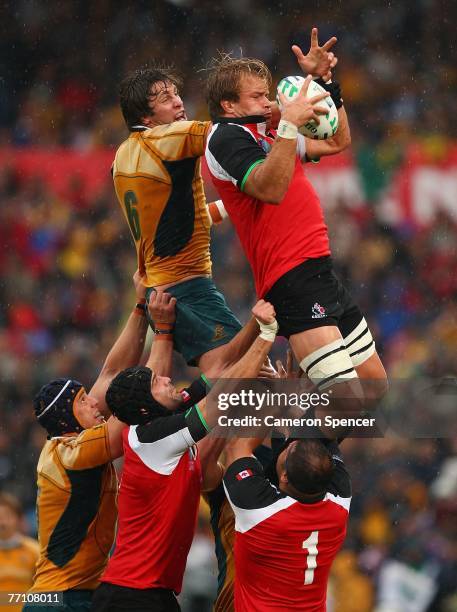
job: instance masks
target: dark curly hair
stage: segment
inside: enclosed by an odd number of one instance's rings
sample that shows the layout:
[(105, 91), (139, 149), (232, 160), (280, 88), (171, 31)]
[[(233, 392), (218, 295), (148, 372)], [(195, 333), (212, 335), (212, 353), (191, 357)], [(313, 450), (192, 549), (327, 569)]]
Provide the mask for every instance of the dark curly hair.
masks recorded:
[(150, 107), (151, 95), (151, 87), (156, 83), (171, 83), (179, 88), (182, 82), (172, 66), (162, 66), (158, 65), (153, 67), (148, 67), (136, 70), (128, 75), (121, 83), (119, 89), (120, 104), (123, 116), (129, 130), (134, 126), (141, 123), (144, 117), (154, 114)]

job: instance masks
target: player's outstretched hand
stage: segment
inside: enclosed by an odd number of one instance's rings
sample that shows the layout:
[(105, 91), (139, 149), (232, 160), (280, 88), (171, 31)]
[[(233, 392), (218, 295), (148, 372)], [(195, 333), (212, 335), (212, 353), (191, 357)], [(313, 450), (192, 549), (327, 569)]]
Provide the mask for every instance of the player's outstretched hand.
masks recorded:
[(156, 326), (159, 324), (174, 324), (176, 320), (176, 314), (175, 310), (176, 302), (176, 298), (171, 296), (171, 294), (161, 291), (156, 291), (151, 294), (148, 305), (149, 313)]
[(319, 46), (318, 37), (318, 30), (315, 26), (311, 31), (311, 39), (310, 48), (307, 55), (304, 55), (300, 47), (296, 45), (292, 45), (292, 50), (296, 57), (300, 67), (305, 75), (309, 74), (323, 78), (324, 81), (331, 79), (332, 74), (331, 70), (336, 66), (338, 59), (330, 49), (337, 41), (336, 37), (331, 38), (321, 46)]
[(137, 269), (133, 276), (133, 280), (135, 288), (137, 300), (139, 301), (145, 299), (146, 287), (144, 284), (145, 274), (143, 274)]
[(326, 115), (329, 109), (317, 104), (329, 95), (329, 92), (323, 92), (308, 99), (307, 94), (308, 88), (312, 80), (312, 76), (310, 74), (305, 80), (299, 93), (294, 99), (290, 100), (285, 95), (280, 92), (278, 94), (282, 107), (281, 117), (299, 127), (312, 120), (319, 124), (319, 115)]
[(265, 300), (261, 299), (255, 305), (252, 310), (252, 313), (259, 323), (262, 323), (267, 325), (271, 324), (275, 322), (275, 311), (273, 305)]

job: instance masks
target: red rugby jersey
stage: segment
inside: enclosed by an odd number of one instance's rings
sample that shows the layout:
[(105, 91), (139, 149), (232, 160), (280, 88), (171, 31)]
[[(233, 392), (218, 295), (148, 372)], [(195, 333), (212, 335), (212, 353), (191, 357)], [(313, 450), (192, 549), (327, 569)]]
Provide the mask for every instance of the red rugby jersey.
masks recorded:
[(254, 457), (247, 457), (235, 461), (229, 468), (224, 478), (225, 491), (235, 513), (235, 566), (236, 570), (235, 593), (235, 612), (283, 612), (293, 610), (311, 612), (325, 612), (328, 575), (333, 561), (345, 538), (350, 502), (350, 481), (342, 461), (335, 457), (336, 467), (334, 479), (326, 495), (319, 502), (303, 503), (282, 493), (265, 478), (262, 467)]
[(195, 407), (184, 413), (158, 418), (146, 425), (128, 427), (123, 431), (124, 463), (118, 499), (119, 520), (115, 551), (101, 580), (105, 582), (138, 589), (155, 588), (171, 589), (177, 594), (181, 590), (183, 575), (196, 524), (201, 484), (201, 471), (195, 443), (207, 433)]
[(305, 139), (300, 134), (297, 143), (297, 156), (294, 172), (286, 195), (279, 205), (273, 205), (254, 198), (243, 192), (244, 183), (255, 165), (262, 163), (272, 146), (276, 134), (273, 130), (266, 134), (266, 125), (262, 117), (244, 117), (240, 118), (218, 118), (208, 137), (206, 152), (206, 160), (210, 174), (239, 237), (244, 250), (252, 268), (258, 297), (262, 298), (281, 276), (307, 259), (328, 256), (330, 252), (328, 234), (318, 196), (305, 174), (301, 160), (305, 155)]

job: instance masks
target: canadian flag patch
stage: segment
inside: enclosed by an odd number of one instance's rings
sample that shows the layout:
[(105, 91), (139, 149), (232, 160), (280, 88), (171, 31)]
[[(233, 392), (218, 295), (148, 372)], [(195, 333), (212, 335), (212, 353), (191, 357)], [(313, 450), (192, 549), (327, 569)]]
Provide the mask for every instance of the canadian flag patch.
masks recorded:
[(183, 388), (180, 392), (181, 397), (183, 402), (188, 402), (190, 398), (190, 394), (184, 389)]
[(237, 474), (236, 477), (237, 480), (241, 480), (249, 477), (253, 475), (253, 474), (252, 470), (248, 469), (245, 469)]

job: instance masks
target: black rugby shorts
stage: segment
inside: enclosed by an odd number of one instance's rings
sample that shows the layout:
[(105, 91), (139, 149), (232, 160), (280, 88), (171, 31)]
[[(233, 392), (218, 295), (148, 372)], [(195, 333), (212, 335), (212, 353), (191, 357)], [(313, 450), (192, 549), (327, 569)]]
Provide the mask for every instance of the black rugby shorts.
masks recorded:
[(279, 328), (278, 334), (287, 338), (291, 335), (304, 331), (324, 326), (338, 326), (343, 337), (347, 336), (363, 320), (363, 315), (346, 288), (342, 284), (333, 271), (332, 261), (330, 256), (307, 260), (289, 271), (279, 278), (266, 295), (264, 299), (272, 303), (275, 309)]
[(94, 592), (92, 600), (91, 612), (180, 612), (181, 609), (174, 594), (171, 590), (159, 588), (141, 589), (130, 588), (109, 583), (102, 582)]

